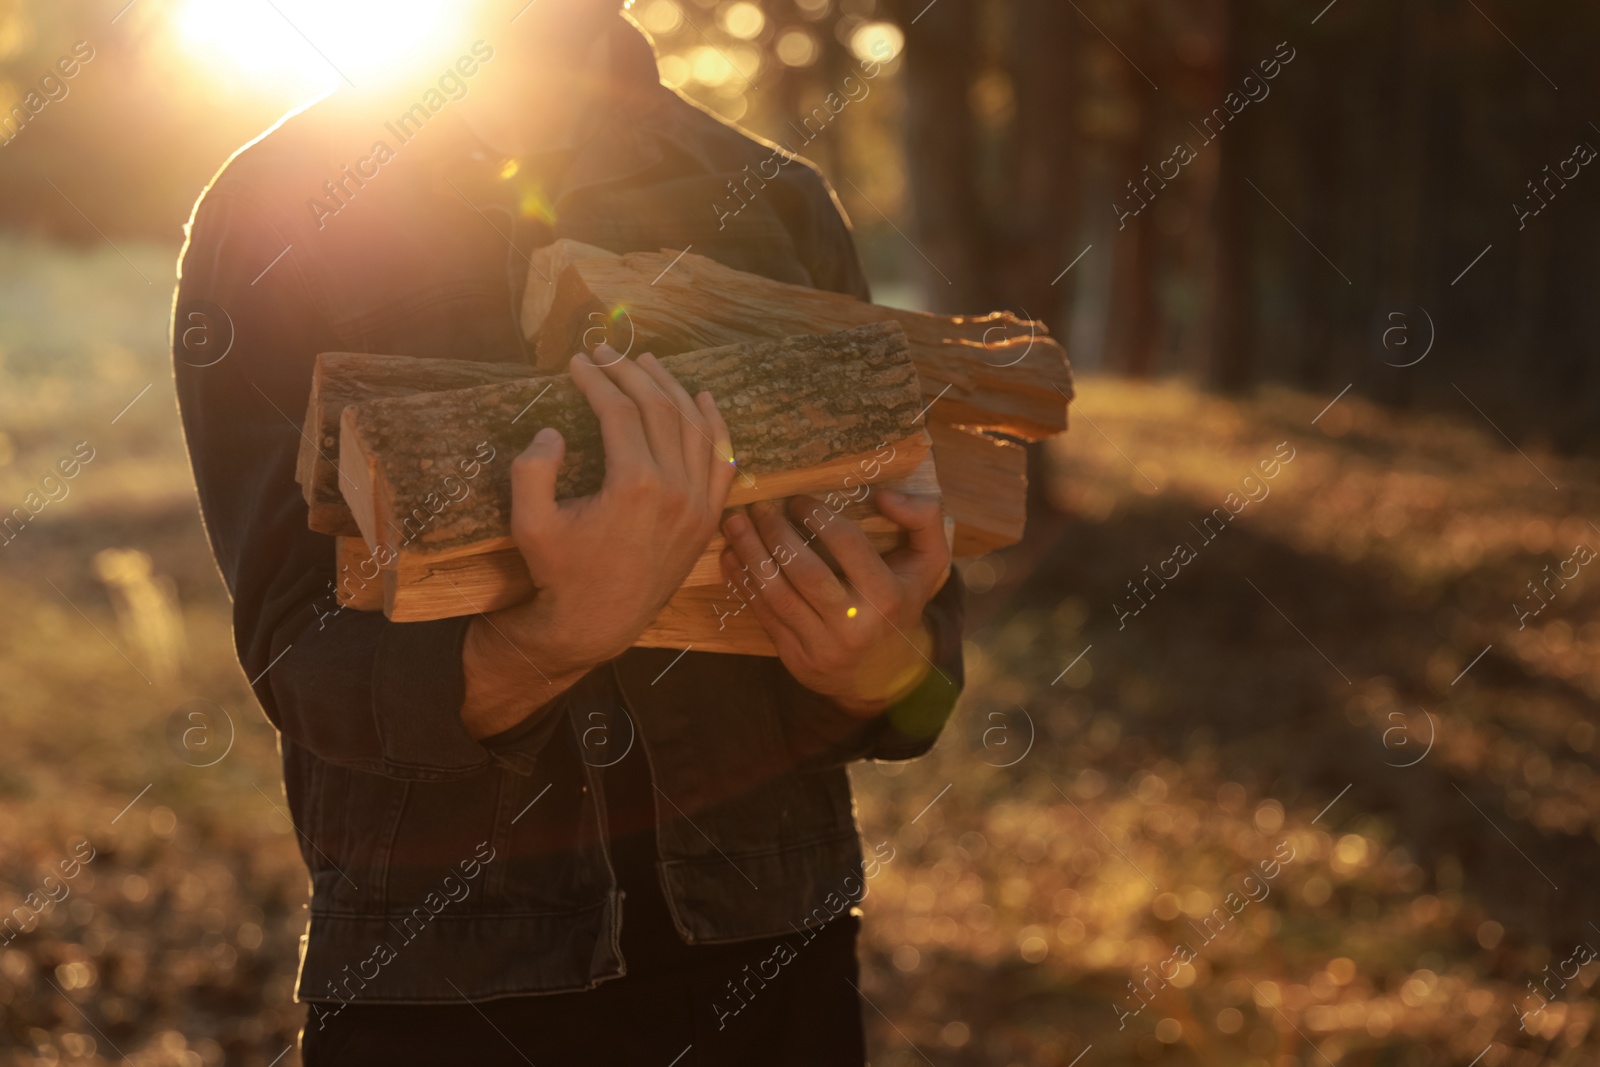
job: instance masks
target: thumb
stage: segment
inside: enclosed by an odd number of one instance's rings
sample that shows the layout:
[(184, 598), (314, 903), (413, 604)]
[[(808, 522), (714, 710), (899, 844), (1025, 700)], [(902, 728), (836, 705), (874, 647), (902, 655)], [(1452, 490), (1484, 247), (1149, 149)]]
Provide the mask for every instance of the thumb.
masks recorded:
[(907, 539), (904, 545), (885, 555), (885, 563), (898, 573), (912, 572), (930, 583), (936, 583), (950, 563), (950, 547), (947, 539), (941, 499), (935, 496), (913, 495), (882, 488), (876, 494), (878, 509), (886, 517), (907, 531)]
[(525, 449), (513, 461), (511, 475), (513, 534), (519, 535), (525, 524), (537, 526), (547, 522), (556, 510), (555, 493), (557, 476), (563, 462), (565, 445), (561, 434), (551, 426), (538, 431)]

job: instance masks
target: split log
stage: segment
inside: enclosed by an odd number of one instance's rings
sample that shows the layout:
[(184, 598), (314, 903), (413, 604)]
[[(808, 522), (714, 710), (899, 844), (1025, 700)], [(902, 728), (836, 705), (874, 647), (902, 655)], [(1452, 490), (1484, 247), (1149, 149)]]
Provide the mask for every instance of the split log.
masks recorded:
[(310, 512), (308, 526), (316, 532), (356, 538), (361, 535), (339, 485), (338, 453), (339, 420), (346, 405), (368, 400), (455, 389), (536, 377), (537, 371), (525, 364), (507, 364), (336, 352), (318, 354), (296, 467), (296, 481), (300, 484)]
[(522, 329), (537, 348), (535, 367), (547, 373), (561, 370), (576, 351), (591, 351), (602, 340), (624, 354), (651, 352), (659, 356), (751, 340), (839, 330), (877, 321), (896, 320), (905, 328), (931, 421), (997, 430), (1033, 441), (1065, 430), (1073, 388), (1065, 352), (1041, 324), (1001, 313), (978, 317), (952, 317), (876, 306), (840, 294), (772, 280), (730, 268), (703, 256), (668, 251), (619, 255), (564, 239), (536, 252), (537, 262), (553, 284), (531, 271), (522, 314)]
[[(332, 352), (318, 355), (296, 472), (310, 510), (309, 526), (315, 531), (360, 540), (361, 532), (341, 491), (337, 463), (339, 419), (345, 406), (366, 400), (402, 396), (540, 377), (531, 366), (358, 353)], [(954, 552), (958, 559), (976, 556), (1017, 542), (1021, 538), (1025, 508), (1025, 453), (1019, 446), (973, 431), (954, 428), (935, 421), (929, 425), (935, 454), (940, 461), (940, 489), (947, 515), (955, 521)], [(715, 572), (703, 568), (696, 571), (695, 582)], [(372, 596), (377, 597), (378, 580), (374, 579)]]
[(683, 649), (693, 646), (694, 651), (775, 657), (777, 652), (751, 609), (740, 610), (741, 604), (722, 586), (681, 587), (636, 643), (638, 647), (676, 648)]
[[(767, 656), (776, 656), (776, 651), (750, 611), (737, 612), (738, 606), (722, 586), (704, 585), (680, 588), (636, 644), (640, 647), (684, 647), (691, 645), (701, 651)], [(373, 555), (360, 537), (338, 537), (337, 542), (338, 603), (354, 610), (375, 611), (384, 609), (386, 575), (373, 582), (350, 576), (369, 573), (363, 566)], [(529, 585), (526, 569), (518, 556), (517, 571), (523, 584)], [(477, 600), (469, 594), (463, 600), (463, 610), (452, 614), (466, 614), (473, 610), (465, 600)], [(469, 563), (491, 557), (476, 557), (459, 562)], [(424, 621), (393, 616), (394, 621)]]
[(338, 602), (341, 606), (370, 611), (382, 610), (384, 605), (384, 588), (380, 556), (368, 548), (361, 536), (337, 536), (336, 541), (335, 572), (335, 585)]
[(946, 515), (954, 524), (953, 557), (970, 559), (1019, 542), (1024, 534), (1027, 501), (1026, 448), (967, 428), (932, 422), (929, 429)]
[[(593, 494), (603, 481), (604, 457), (598, 422), (569, 375), (543, 382), (517, 381), (438, 393), (372, 400), (347, 406), (342, 416), (340, 462), (345, 497), (369, 547), (390, 546), (397, 575), (422, 556), (433, 562), (512, 549), (510, 530), (510, 469), (512, 460), (542, 426), (555, 426), (567, 441), (566, 460), (556, 482), (558, 498)], [(809, 492), (822, 493), (862, 476), (900, 477), (914, 470), (930, 448), (927, 433), (916, 423), (922, 404), (903, 329), (891, 321), (830, 334), (748, 343), (666, 357), (661, 361), (691, 393), (712, 388), (728, 422), (740, 474), (729, 497), (732, 504)], [(446, 614), (456, 614), (462, 597), (451, 596)]]
[[(357, 585), (367, 608), (381, 607), (392, 621), (420, 621), (505, 608), (530, 598), (536, 592), (521, 553), (514, 547), (474, 555), (454, 556), (401, 552), (392, 565), (383, 568), (375, 599), (365, 585)], [(823, 525), (837, 517), (856, 521), (880, 555), (898, 547), (903, 538), (903, 529), (880, 514), (870, 498), (871, 490), (878, 486), (920, 496), (939, 496), (939, 478), (929, 454), (908, 477), (883, 479), (880, 474), (889, 467), (880, 464), (878, 482), (862, 471), (849, 487), (837, 486), (827, 492), (816, 492), (822, 511), (800, 533), (809, 540), (815, 538)], [(683, 583), (684, 587), (721, 585), (723, 581), (719, 558), (726, 542), (720, 533), (714, 535)], [(353, 539), (365, 555), (365, 542)]]

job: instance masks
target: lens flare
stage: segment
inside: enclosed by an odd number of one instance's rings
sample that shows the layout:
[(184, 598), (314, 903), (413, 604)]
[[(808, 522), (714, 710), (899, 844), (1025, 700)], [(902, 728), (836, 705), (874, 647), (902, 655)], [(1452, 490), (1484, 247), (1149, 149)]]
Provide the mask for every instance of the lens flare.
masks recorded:
[(462, 29), (461, 5), (437, 0), (186, 0), (175, 20), (182, 41), (192, 51), (211, 61), (223, 76), (235, 75), (246, 88), (318, 93), (343, 85), (363, 91), (393, 87), (411, 75), (424, 74), (442, 45)]

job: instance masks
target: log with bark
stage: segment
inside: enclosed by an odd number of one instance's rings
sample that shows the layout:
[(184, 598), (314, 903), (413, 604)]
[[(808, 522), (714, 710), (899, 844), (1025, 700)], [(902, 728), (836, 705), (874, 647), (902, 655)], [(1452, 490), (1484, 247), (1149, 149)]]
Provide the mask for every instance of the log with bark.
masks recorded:
[[(344, 408), (340, 434), (340, 480), (347, 503), (370, 550), (387, 549), (384, 570), (394, 572), (392, 605), (404, 604), (407, 619), (435, 618), (489, 608), (488, 590), (515, 600), (516, 560), (504, 555), (479, 567), (470, 593), (441, 563), (513, 550), (510, 526), (510, 469), (512, 460), (542, 426), (554, 426), (566, 440), (566, 458), (557, 480), (558, 499), (592, 494), (601, 487), (605, 462), (598, 421), (567, 374), (544, 381), (515, 381), (456, 390), (362, 401)], [(863, 480), (901, 478), (916, 469), (929, 450), (929, 439), (919, 420), (922, 402), (902, 327), (890, 321), (830, 334), (745, 343), (666, 357), (661, 360), (690, 393), (712, 390), (729, 425), (738, 470), (729, 504), (808, 493), (825, 494)], [(400, 589), (419, 574), (436, 574), (439, 593), (403, 598)]]
[(339, 450), (339, 421), (345, 406), (367, 400), (455, 389), (536, 377), (537, 371), (525, 364), (508, 364), (339, 352), (318, 355), (295, 474), (310, 511), (309, 527), (317, 532), (357, 538), (361, 533), (342, 494), (336, 458)]
[[(341, 491), (337, 462), (339, 419), (345, 406), (370, 399), (421, 394), (499, 381), (548, 379), (526, 366), (353, 353), (326, 353), (319, 355), (296, 471), (310, 510), (309, 527), (321, 533), (359, 539), (362, 534)], [(957, 558), (973, 557), (1019, 542), (1023, 533), (1026, 484), (1026, 455), (1019, 446), (972, 429), (933, 422), (929, 426), (935, 458), (940, 462), (940, 484), (947, 515), (956, 522), (954, 545)]]
[(536, 345), (536, 367), (545, 372), (560, 371), (576, 351), (591, 351), (603, 340), (621, 353), (665, 355), (750, 340), (838, 330), (873, 322), (895, 320), (905, 328), (931, 422), (995, 430), (1032, 440), (1064, 431), (1073, 384), (1064, 351), (1041, 324), (1003, 313), (979, 317), (954, 317), (876, 306), (842, 294), (772, 280), (732, 268), (693, 253), (660, 252), (620, 255), (566, 239), (537, 250), (523, 304), (522, 329)]
[[(381, 608), (392, 621), (418, 621), (503, 608), (524, 602), (536, 591), (520, 551), (513, 547), (468, 556), (399, 552), (391, 564), (383, 567), (376, 587), (352, 579), (349, 604), (371, 609)], [(930, 453), (910, 476), (873, 479), (862, 471), (849, 489), (815, 493), (821, 509), (813, 511), (809, 523), (797, 524), (798, 532), (812, 544), (823, 526), (837, 517), (856, 522), (880, 555), (900, 546), (905, 536), (901, 528), (881, 515), (869, 497), (872, 490), (885, 487), (920, 496), (937, 497), (940, 492), (934, 461)], [(724, 584), (719, 557), (726, 543), (720, 532), (714, 535), (682, 584), (683, 589)], [(342, 550), (363, 558), (369, 553), (362, 538), (353, 538), (353, 547)], [(386, 559), (385, 546), (378, 546), (377, 559)], [(375, 569), (368, 563), (358, 574)]]
[[(1031, 440), (1064, 429), (1072, 386), (1063, 351), (1034, 324), (1007, 315), (955, 318), (889, 309), (732, 270), (693, 254), (616, 254), (565, 240), (535, 252), (522, 315), (540, 366), (331, 353), (319, 357), (297, 470), (316, 529), (338, 534), (339, 602), (363, 609), (382, 607), (399, 622), (505, 608), (533, 594), (532, 580), (509, 534), (510, 461), (543, 424), (559, 428), (569, 444), (557, 496), (596, 492), (605, 469), (597, 422), (563, 370), (570, 354), (605, 341), (631, 355), (653, 350), (690, 390), (712, 388), (730, 424), (741, 469), (730, 504), (808, 492), (833, 501), (823, 511), (856, 520), (880, 553), (900, 543), (903, 533), (857, 495), (875, 484), (943, 496), (954, 557), (972, 557), (1021, 539), (1026, 502), (1025, 451), (990, 431)], [(774, 651), (752, 615), (720, 579), (718, 535), (639, 644), (770, 655)], [(900, 349), (898, 378), (877, 356)], [(884, 382), (900, 392), (888, 405), (875, 396)]]

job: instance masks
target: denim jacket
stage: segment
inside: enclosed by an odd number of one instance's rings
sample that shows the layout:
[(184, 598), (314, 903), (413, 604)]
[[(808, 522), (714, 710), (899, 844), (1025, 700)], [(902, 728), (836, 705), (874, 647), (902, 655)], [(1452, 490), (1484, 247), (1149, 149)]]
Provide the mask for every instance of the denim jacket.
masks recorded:
[(643, 750), (656, 788), (658, 872), (678, 933), (691, 944), (775, 936), (805, 922), (823, 900), (860, 881), (861, 859), (846, 764), (857, 759), (912, 759), (931, 748), (962, 687), (960, 581), (949, 580), (927, 609), (936, 667), (914, 694), (865, 723), (797, 682), (777, 659), (636, 648), (593, 670), (549, 708), (500, 736), (477, 741), (463, 729), (461, 649), (469, 618), (404, 624), (336, 605), (333, 538), (311, 531), (294, 474), (315, 354), (335, 350), (508, 362), (531, 358), (517, 322), (532, 248), (567, 236), (619, 252), (688, 248), (746, 272), (867, 297), (848, 227), (829, 187), (811, 166), (723, 122), (659, 84), (651, 45), (631, 23), (618, 19), (606, 96), (559, 168), (534, 161), (514, 174), (472, 137), (445, 95), (408, 110), (333, 96), (283, 120), (227, 162), (195, 206), (182, 258), (172, 334), (177, 394), (208, 536), (230, 595), (239, 662), (280, 738), (286, 792), (312, 885), (298, 988), (302, 1001), (427, 1003), (585, 989), (626, 972), (618, 942), (624, 907), (608, 856), (605, 795), (584, 734), (602, 716)]

